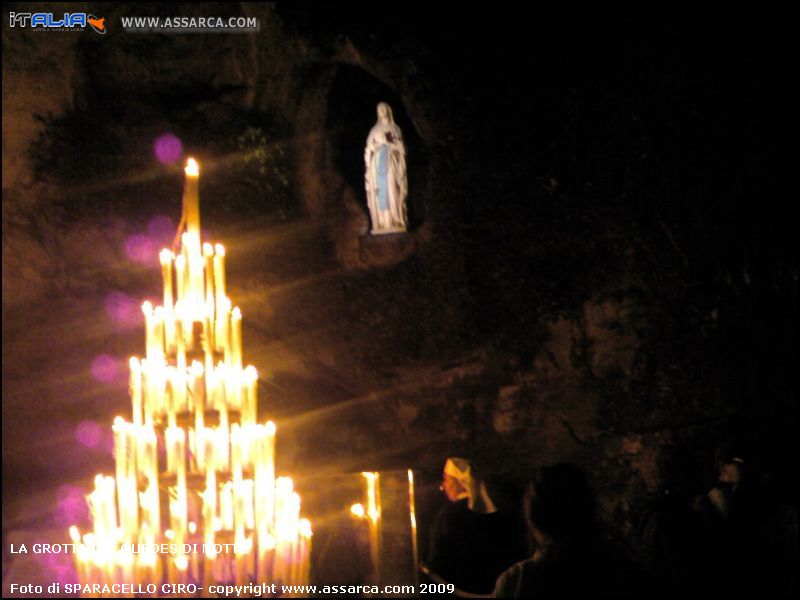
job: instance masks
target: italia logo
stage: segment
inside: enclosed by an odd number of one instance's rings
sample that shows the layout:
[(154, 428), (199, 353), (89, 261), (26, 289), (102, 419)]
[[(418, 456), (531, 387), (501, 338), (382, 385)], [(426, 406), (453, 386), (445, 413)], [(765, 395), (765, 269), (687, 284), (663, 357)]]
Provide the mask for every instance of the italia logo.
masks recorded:
[(9, 17), (9, 27), (13, 29), (17, 27), (24, 28), (30, 27), (31, 29), (43, 31), (80, 31), (89, 28), (102, 35), (106, 34), (105, 18), (85, 13), (64, 13), (61, 18), (55, 18), (53, 13), (20, 13), (10, 12)]

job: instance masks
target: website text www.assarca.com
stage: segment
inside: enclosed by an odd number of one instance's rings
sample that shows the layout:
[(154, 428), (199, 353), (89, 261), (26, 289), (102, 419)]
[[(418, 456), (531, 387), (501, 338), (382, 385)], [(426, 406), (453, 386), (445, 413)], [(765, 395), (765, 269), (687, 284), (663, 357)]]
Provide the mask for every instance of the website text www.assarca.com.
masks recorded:
[(176, 16), (172, 17), (138, 16), (122, 16), (121, 21), (123, 30), (128, 33), (252, 33), (260, 31), (260, 20), (256, 17), (235, 16), (231, 17), (198, 17)]

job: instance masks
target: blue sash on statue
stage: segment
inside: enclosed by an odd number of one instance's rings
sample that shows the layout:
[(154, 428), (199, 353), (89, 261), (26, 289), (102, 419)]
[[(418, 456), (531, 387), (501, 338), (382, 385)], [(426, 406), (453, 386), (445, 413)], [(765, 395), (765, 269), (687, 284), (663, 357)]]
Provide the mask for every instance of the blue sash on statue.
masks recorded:
[(385, 144), (380, 147), (378, 154), (376, 170), (377, 188), (377, 203), (379, 211), (385, 211), (389, 210), (388, 168), (388, 148)]

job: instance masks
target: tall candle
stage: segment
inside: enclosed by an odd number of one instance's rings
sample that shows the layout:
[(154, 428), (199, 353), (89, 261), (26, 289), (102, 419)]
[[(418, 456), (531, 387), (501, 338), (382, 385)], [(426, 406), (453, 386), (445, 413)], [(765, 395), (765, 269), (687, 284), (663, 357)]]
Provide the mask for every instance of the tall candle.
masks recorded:
[(221, 303), (226, 296), (225, 263), (226, 250), (221, 244), (216, 244), (214, 248), (215, 250), (213, 261), (215, 293), (216, 304), (219, 310)]
[(205, 381), (203, 365), (197, 361), (193, 361), (191, 374), (192, 376), (192, 409), (194, 410), (195, 422), (195, 440), (194, 454), (196, 465), (200, 469), (204, 464), (204, 459), (205, 445), (203, 433), (204, 429), (205, 395)]
[(272, 572), (276, 543), (274, 538), (271, 534), (267, 533), (266, 529), (262, 527), (258, 531), (258, 569), (257, 567), (258, 578), (260, 582), (265, 582), (272, 579)]
[(116, 484), (118, 500), (118, 504), (120, 509), (120, 520), (124, 530), (128, 530), (128, 515), (124, 508), (127, 506), (125, 495), (128, 491), (125, 484), (128, 469), (127, 438), (126, 434), (125, 423), (122, 417), (116, 417), (113, 424), (112, 429), (114, 436), (114, 452), (116, 471)]
[(225, 363), (230, 362), (231, 348), (229, 331), (230, 327), (230, 317), (231, 303), (228, 298), (223, 298), (218, 305), (218, 309), (216, 315), (216, 334), (215, 339), (217, 346), (217, 351), (224, 353)]
[(217, 503), (217, 494), (216, 475), (213, 467), (209, 467), (206, 473), (206, 487), (203, 493), (203, 506), (202, 510), (203, 522), (203, 542), (206, 546), (204, 569), (204, 580), (207, 585), (213, 582), (212, 574), (215, 557), (214, 549), (215, 529), (215, 519)]
[(177, 459), (178, 461), (177, 449), (178, 436), (183, 431), (176, 427), (168, 427), (165, 431), (165, 436), (167, 456), (167, 472), (171, 474), (177, 474)]
[(254, 494), (256, 499), (254, 519), (256, 532), (258, 540), (259, 579), (264, 580), (272, 566), (267, 562), (272, 559), (275, 550), (274, 527), (274, 500), (275, 488), (274, 465), (273, 457), (275, 428), (274, 423), (270, 422), (265, 425), (257, 425), (255, 444), (253, 455), (254, 471)]
[(204, 262), (200, 242), (199, 235), (188, 231), (182, 235), (183, 250), (186, 256), (188, 271), (188, 282), (187, 295), (191, 300), (192, 319), (198, 321), (201, 319), (202, 307), (204, 300), (203, 278)]
[(235, 369), (240, 370), (242, 366), (242, 337), (241, 324), (242, 316), (239, 307), (234, 307), (231, 313), (231, 361), (232, 365)]
[(242, 442), (243, 432), (241, 426), (237, 424), (233, 424), (231, 428), (230, 440), (231, 450), (231, 472), (234, 485), (241, 483), (243, 477), (242, 466)]
[(162, 267), (162, 271), (164, 287), (163, 298), (163, 305), (165, 313), (165, 352), (172, 353), (175, 349), (174, 334), (175, 336), (174, 310), (173, 293), (172, 270), (172, 264), (174, 260), (174, 256), (170, 250), (166, 249), (162, 249), (159, 256)]
[(209, 304), (204, 304), (205, 312), (202, 322), (202, 343), (205, 361), (207, 363), (213, 362), (213, 333), (212, 310)]
[(248, 425), (254, 425), (257, 417), (257, 390), (258, 374), (256, 369), (251, 365), (244, 370), (244, 398), (242, 410), (242, 423)]
[(290, 534), (289, 541), (289, 579), (291, 583), (297, 585), (299, 578), (299, 526), (300, 498), (298, 492), (292, 492), (289, 498), (287, 518), (290, 524), (289, 532)]
[(233, 483), (229, 481), (222, 486), (219, 494), (220, 512), (220, 517), (222, 520), (224, 530), (232, 530), (234, 525), (233, 500)]
[(214, 255), (214, 248), (212, 244), (208, 243), (204, 243), (202, 249), (203, 250), (204, 266), (205, 298), (206, 302), (215, 303), (214, 269), (213, 263)]
[(187, 528), (187, 499), (185, 449), (185, 431), (179, 428), (167, 430), (167, 438), (172, 444), (174, 459), (174, 471), (176, 478), (175, 497), (170, 500), (170, 524), (175, 536), (175, 542), (181, 547), (186, 538)]
[(264, 453), (264, 462), (266, 482), (265, 508), (266, 516), (268, 520), (270, 533), (274, 534), (275, 522), (275, 460), (274, 462), (276, 426), (272, 421), (268, 421), (265, 426), (266, 438)]
[(141, 498), (143, 532), (145, 536), (152, 535), (161, 530), (160, 521), (157, 449), (157, 442), (155, 431), (151, 428), (141, 428), (137, 445), (137, 461), (140, 468), (140, 473), (146, 478), (147, 484)]
[(300, 563), (301, 567), (300, 579), (299, 584), (304, 585), (308, 584), (310, 579), (310, 559), (311, 547), (312, 529), (309, 519), (301, 519), (299, 526), (300, 531), (301, 551)]
[(247, 537), (245, 533), (246, 521), (246, 508), (248, 503), (252, 504), (252, 492), (249, 498), (247, 494), (248, 488), (242, 480), (234, 484), (234, 540), (236, 552), (235, 564), (236, 568), (236, 581), (237, 585), (244, 585), (250, 578), (250, 572), (252, 569), (252, 546), (251, 538)]
[(218, 407), (220, 418), (219, 426), (217, 430), (218, 435), (217, 442), (217, 447), (220, 452), (217, 457), (218, 463), (218, 469), (223, 470), (227, 470), (230, 464), (229, 455), (230, 444), (229, 435), (229, 417), (227, 407), (225, 402), (220, 402)]
[(174, 307), (169, 307), (164, 310), (164, 334), (165, 338), (164, 342), (165, 352), (169, 355), (177, 352), (176, 343), (176, 321)]
[(186, 285), (185, 275), (186, 263), (185, 255), (181, 254), (175, 258), (175, 271), (177, 295), (177, 301), (182, 301), (185, 299)]
[(172, 252), (167, 249), (162, 249), (159, 256), (162, 267), (162, 272), (164, 288), (163, 299), (163, 305), (165, 309), (171, 309), (173, 305), (172, 282), (172, 263), (174, 259)]
[(77, 527), (73, 525), (69, 530), (70, 537), (76, 551), (75, 554), (75, 558), (78, 581), (82, 586), (87, 583), (86, 572), (87, 566), (88, 552), (84, 544), (83, 545), (79, 531)]
[(274, 578), (284, 583), (288, 583), (288, 552), (287, 543), (290, 538), (289, 529), (290, 525), (286, 517), (288, 499), (293, 490), (293, 484), (291, 479), (286, 477), (280, 477), (276, 479), (275, 488), (275, 510), (274, 508), (276, 546), (274, 572)]
[[(189, 251), (190, 247), (187, 234), (185, 231), (181, 236), (181, 253), (183, 269), (183, 300), (186, 319), (189, 320), (193, 319), (191, 296), (192, 298), (191, 277), (191, 259)], [(177, 271), (177, 262), (176, 264), (176, 273)]]
[(175, 319), (175, 332), (176, 354), (176, 363), (178, 368), (186, 368), (186, 347), (184, 333), (185, 322), (183, 319), (182, 311), (176, 312)]
[(192, 158), (188, 158), (185, 170), (185, 178), (183, 198), (183, 209), (186, 220), (186, 227), (189, 232), (199, 237), (200, 233), (199, 198), (199, 164)]
[(380, 577), (379, 536), (380, 504), (378, 489), (379, 474), (376, 472), (365, 472), (362, 473), (366, 480), (367, 484), (367, 514), (369, 525), (369, 533), (370, 553), (373, 570), (373, 577), (375, 582), (379, 581)]
[(165, 316), (163, 307), (157, 306), (153, 311), (153, 316), (152, 320), (153, 326), (153, 357), (163, 357), (165, 354), (165, 348), (164, 341), (165, 335), (164, 326)]
[(166, 410), (168, 417), (168, 428), (177, 428), (177, 412), (181, 411), (181, 407), (186, 395), (186, 377), (185, 370), (168, 367), (164, 370), (167, 390), (165, 390), (164, 399), (166, 403)]

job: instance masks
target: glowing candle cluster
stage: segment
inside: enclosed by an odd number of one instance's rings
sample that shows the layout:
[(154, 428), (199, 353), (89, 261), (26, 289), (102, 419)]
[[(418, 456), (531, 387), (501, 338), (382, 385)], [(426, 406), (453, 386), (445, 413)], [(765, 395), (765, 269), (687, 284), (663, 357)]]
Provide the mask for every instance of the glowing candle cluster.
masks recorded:
[(87, 496), (94, 530), (81, 535), (75, 526), (69, 531), (76, 548), (76, 565), (81, 583), (231, 583), (304, 584), (309, 581), (311, 522), (300, 517), (300, 498), (290, 477), (275, 477), (275, 423), (257, 423), (257, 370), (242, 363), (242, 314), (226, 296), (224, 246), (200, 243), (198, 189), (199, 165), (189, 158), (183, 200), (184, 230), (178, 255), (165, 248), (160, 254), (164, 288), (162, 305), (142, 304), (145, 326), (145, 358), (130, 358), (131, 422), (117, 416), (113, 424), (116, 477), (97, 475), (93, 492)]

